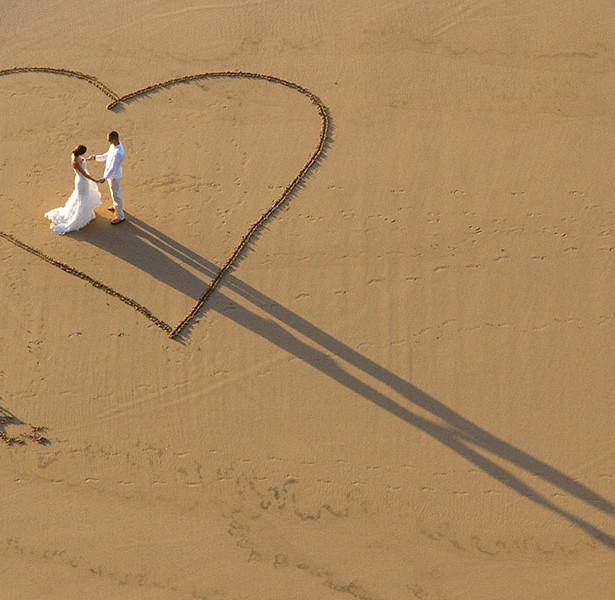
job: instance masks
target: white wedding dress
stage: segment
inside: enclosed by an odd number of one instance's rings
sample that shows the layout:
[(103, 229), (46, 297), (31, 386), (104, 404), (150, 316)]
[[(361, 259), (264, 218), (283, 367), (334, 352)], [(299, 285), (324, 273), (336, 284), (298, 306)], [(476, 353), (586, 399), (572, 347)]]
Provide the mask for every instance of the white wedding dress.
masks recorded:
[[(96, 183), (88, 179), (75, 169), (74, 170), (76, 175), (75, 180), (75, 187), (71, 195), (66, 203), (63, 207), (54, 209), (45, 213), (45, 217), (51, 221), (50, 228), (58, 234), (64, 234), (72, 231), (76, 231), (82, 228), (95, 218), (95, 214), (94, 209), (101, 204), (101, 195), (97, 187)], [(80, 158), (83, 169), (87, 172), (85, 159)]]

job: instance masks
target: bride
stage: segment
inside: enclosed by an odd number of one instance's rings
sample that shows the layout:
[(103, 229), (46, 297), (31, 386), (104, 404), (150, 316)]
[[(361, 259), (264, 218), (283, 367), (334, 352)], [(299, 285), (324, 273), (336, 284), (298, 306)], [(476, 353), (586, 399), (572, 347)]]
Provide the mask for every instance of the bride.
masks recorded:
[(46, 212), (44, 216), (51, 221), (50, 228), (58, 234), (63, 234), (81, 229), (96, 217), (94, 209), (101, 204), (101, 195), (96, 185), (99, 181), (92, 178), (87, 171), (84, 157), (87, 147), (80, 145), (73, 150), (72, 157), (72, 166), (76, 174), (74, 190), (64, 206)]

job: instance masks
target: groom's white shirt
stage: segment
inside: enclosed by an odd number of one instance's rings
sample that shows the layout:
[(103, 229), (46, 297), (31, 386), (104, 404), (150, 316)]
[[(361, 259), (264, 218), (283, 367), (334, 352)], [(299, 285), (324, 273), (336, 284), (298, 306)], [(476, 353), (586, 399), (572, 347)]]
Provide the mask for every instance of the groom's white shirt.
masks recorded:
[(113, 144), (110, 145), (108, 152), (102, 155), (96, 155), (96, 161), (106, 161), (105, 169), (104, 173), (103, 180), (114, 179), (120, 179), (122, 176), (122, 169), (121, 164), (125, 155), (124, 149), (121, 143), (116, 146)]

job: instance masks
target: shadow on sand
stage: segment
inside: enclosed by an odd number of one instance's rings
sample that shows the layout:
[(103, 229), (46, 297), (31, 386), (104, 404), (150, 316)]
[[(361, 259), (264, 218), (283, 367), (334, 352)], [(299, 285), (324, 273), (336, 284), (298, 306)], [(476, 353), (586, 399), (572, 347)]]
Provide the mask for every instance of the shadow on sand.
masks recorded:
[[(241, 305), (225, 296), (222, 287), (216, 294), (218, 299), (206, 306), (205, 310), (214, 310), (303, 361), (353, 392), (435, 439), (516, 493), (565, 519), (605, 546), (615, 549), (615, 538), (611, 535), (556, 504), (507, 469), (507, 464), (517, 467), (611, 517), (615, 517), (615, 505), (583, 484), (554, 467), (497, 437), (390, 371), (331, 336), (321, 329), (232, 275), (228, 275), (222, 285), (245, 300), (245, 305)], [(206, 283), (218, 272), (218, 267), (138, 218), (129, 215), (121, 236), (109, 235), (106, 225), (90, 230), (80, 238), (147, 272), (158, 280), (194, 298), (200, 297)], [(343, 362), (380, 383), (406, 399), (403, 405), (346, 370)], [(202, 313), (181, 335), (186, 339), (202, 317)], [(414, 407), (430, 413), (433, 418), (427, 418), (412, 411)], [(249, 309), (251, 304), (272, 318), (263, 317)], [(185, 265), (202, 274), (202, 279), (187, 270)], [(301, 340), (299, 335), (312, 343)]]
[[(0, 440), (9, 446), (18, 445), (25, 445), (27, 442), (32, 441), (45, 446), (50, 444), (50, 441), (41, 434), (46, 431), (46, 427), (39, 427), (26, 424), (10, 411), (0, 405)], [(19, 432), (13, 432), (15, 428)]]

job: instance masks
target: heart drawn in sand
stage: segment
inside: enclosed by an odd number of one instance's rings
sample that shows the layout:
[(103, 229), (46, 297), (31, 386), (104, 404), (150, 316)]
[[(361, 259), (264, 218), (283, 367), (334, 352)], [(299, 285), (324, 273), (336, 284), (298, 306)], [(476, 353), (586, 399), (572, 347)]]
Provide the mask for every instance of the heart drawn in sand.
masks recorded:
[(157, 83), (120, 96), (94, 77), (84, 73), (69, 70), (46, 67), (16, 67), (8, 69), (0, 70), (0, 77), (20, 73), (45, 73), (80, 79), (94, 86), (111, 99), (106, 109), (111, 110), (120, 104), (150, 93), (155, 90), (206, 79), (227, 78), (258, 80), (288, 87), (310, 100), (318, 112), (321, 122), (320, 135), (315, 149), (293, 179), (271, 205), (248, 229), (215, 276), (193, 306), (177, 325), (172, 326), (155, 316), (147, 307), (87, 274), (49, 256), (37, 249), (17, 239), (9, 232), (0, 231), (0, 237), (52, 265), (87, 282), (96, 288), (114, 297), (130, 306), (167, 333), (169, 338), (175, 338), (199, 312), (207, 300), (236, 262), (245, 248), (264, 224), (289, 197), (293, 191), (308, 174), (324, 151), (329, 133), (329, 120), (327, 108), (317, 96), (307, 89), (293, 82), (273, 76), (255, 73), (235, 71), (210, 72), (185, 76)]

